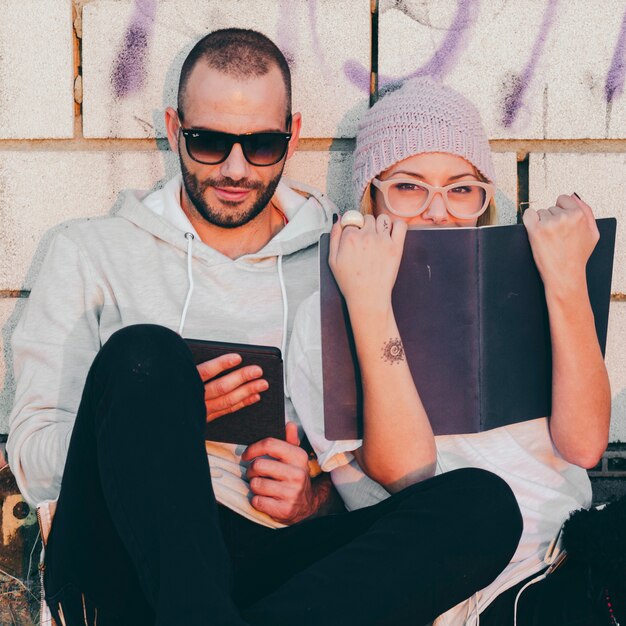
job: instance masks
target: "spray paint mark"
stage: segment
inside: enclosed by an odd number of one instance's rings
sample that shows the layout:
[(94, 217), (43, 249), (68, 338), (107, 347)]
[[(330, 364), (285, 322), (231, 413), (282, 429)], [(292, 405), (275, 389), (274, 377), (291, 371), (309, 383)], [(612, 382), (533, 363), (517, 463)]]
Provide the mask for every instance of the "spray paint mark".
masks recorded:
[[(430, 76), (437, 80), (442, 80), (447, 73), (453, 68), (463, 47), (467, 33), (476, 19), (476, 11), (479, 3), (475, 0), (459, 0), (456, 13), (452, 23), (442, 43), (428, 62), (412, 73), (410, 77), (421, 76)], [(385, 84), (384, 78), (381, 84)]]
[[(423, 65), (404, 77), (394, 78), (387, 76), (379, 76), (379, 85), (388, 89), (400, 84), (409, 79), (420, 76), (430, 76), (436, 80), (441, 81), (450, 71), (456, 63), (460, 54), (466, 45), (467, 36), (476, 19), (479, 4), (478, 0), (458, 0), (456, 13), (441, 44), (430, 59)], [(369, 90), (369, 72), (353, 59), (344, 64), (344, 72), (349, 81), (365, 92)]]
[(529, 60), (521, 73), (512, 75), (509, 79), (503, 102), (503, 110), (502, 123), (504, 127), (510, 127), (514, 122), (518, 114), (524, 103), (524, 98), (527, 91), (534, 76), (538, 62), (543, 52), (547, 38), (554, 22), (558, 0), (548, 0), (548, 5), (545, 11), (540, 29), (533, 45), (531, 56)]
[[(281, 0), (279, 13), (281, 17), (278, 27), (277, 43), (292, 67), (295, 62), (295, 56), (293, 52), (297, 47), (297, 41), (294, 37), (299, 30), (293, 27), (298, 21), (294, 11), (294, 5), (293, 0)], [(318, 0), (307, 1), (309, 26), (311, 30), (312, 48), (323, 74), (328, 77), (333, 75), (333, 70), (329, 67), (318, 32)], [(356, 61), (348, 60), (344, 65), (344, 73), (350, 82), (357, 85), (359, 89), (367, 93), (369, 92), (370, 80), (369, 70), (366, 69)]]
[(611, 104), (616, 96), (620, 96), (623, 92), (626, 75), (626, 66), (625, 62), (626, 46), (626, 11), (623, 16), (621, 28), (606, 79), (605, 88), (605, 95), (607, 103)]
[(343, 71), (349, 82), (356, 86), (361, 91), (369, 94), (370, 84), (370, 72), (363, 67), (357, 60), (347, 60), (343, 66)]
[(317, 30), (317, 0), (309, 0), (308, 4), (309, 10), (309, 19), (311, 27), (313, 49), (317, 57), (318, 61), (324, 70), (329, 72), (323, 50)]
[(294, 28), (295, 18), (292, 13), (293, 5), (293, 0), (280, 0), (278, 15), (280, 16), (277, 28), (277, 37), (276, 41), (277, 45), (284, 55), (292, 69), (295, 65), (295, 56), (294, 52), (298, 46), (297, 36), (300, 29)]
[(129, 25), (126, 30), (122, 47), (117, 56), (111, 74), (111, 82), (116, 98), (123, 98), (137, 92), (143, 87), (147, 73), (146, 66), (146, 60), (150, 36), (153, 28), (157, 5), (157, 0), (135, 0), (135, 7)]

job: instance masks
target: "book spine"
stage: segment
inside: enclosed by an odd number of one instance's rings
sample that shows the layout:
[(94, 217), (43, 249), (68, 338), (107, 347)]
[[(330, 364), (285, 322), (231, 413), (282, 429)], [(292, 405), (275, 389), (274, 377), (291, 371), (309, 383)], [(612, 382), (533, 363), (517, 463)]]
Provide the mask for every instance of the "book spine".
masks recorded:
[(486, 370), (483, 363), (484, 357), (484, 326), (483, 322), (484, 296), (485, 265), (483, 259), (483, 248), (481, 245), (483, 229), (475, 229), (476, 237), (476, 254), (475, 258), (477, 279), (476, 284), (477, 289), (476, 306), (477, 334), (475, 335), (477, 343), (476, 349), (477, 359), (476, 365), (477, 369), (477, 391), (476, 412), (478, 416), (478, 431), (484, 430), (486, 411), (486, 386), (484, 383), (484, 377)]

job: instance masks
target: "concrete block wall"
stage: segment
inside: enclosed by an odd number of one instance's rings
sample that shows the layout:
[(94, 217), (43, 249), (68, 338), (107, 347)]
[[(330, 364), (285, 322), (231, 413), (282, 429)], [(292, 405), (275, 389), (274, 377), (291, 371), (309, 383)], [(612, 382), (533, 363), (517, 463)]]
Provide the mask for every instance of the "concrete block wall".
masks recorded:
[[(603, 500), (626, 492), (626, 213), (623, 200), (626, 184), (626, 0), (249, 0), (0, 0), (0, 321), (0, 458), (13, 391), (9, 337), (25, 305), (43, 253), (60, 222), (111, 212), (122, 189), (155, 187), (177, 172), (177, 161), (164, 140), (163, 110), (174, 103), (179, 69), (192, 44), (208, 30), (229, 26), (254, 27), (271, 37), (290, 59), (293, 75), (294, 108), (304, 115), (301, 149), (287, 166), (287, 174), (325, 190), (342, 211), (351, 207), (350, 174), (358, 118), (384, 87), (414, 75), (429, 75), (461, 90), (478, 105), (491, 140), (499, 183), (498, 206), (501, 223), (516, 223), (520, 203), (537, 208), (550, 206), (559, 194), (576, 191), (593, 206), (598, 216), (618, 216), (618, 235), (606, 358), (612, 385), (612, 447), (593, 474), (596, 499)], [(0, 536), (12, 538), (0, 548), (0, 571), (6, 569), (29, 584), (37, 578), (31, 562), (36, 534), (32, 516), (14, 497), (16, 489), (8, 471), (0, 475)], [(0, 578), (0, 595), (11, 594), (12, 602), (0, 602), (0, 623), (30, 624), (26, 590)]]
[(0, 433), (7, 432), (6, 418), (12, 398), (11, 356), (7, 340), (23, 306), (50, 236), (60, 222), (110, 212), (120, 191), (129, 187), (151, 188), (176, 172), (177, 160), (168, 150), (164, 137), (163, 109), (174, 102), (181, 61), (197, 38), (209, 30), (226, 26), (254, 27), (270, 36), (285, 52), (293, 68), (294, 108), (304, 113), (302, 148), (287, 166), (288, 174), (324, 189), (342, 210), (351, 207), (350, 182), (351, 155), (358, 119), (378, 90), (409, 76), (428, 74), (461, 90), (478, 105), (492, 141), (499, 180), (499, 209), (502, 223), (515, 223), (520, 201), (535, 207), (549, 207), (560, 193), (578, 192), (601, 216), (616, 215), (620, 218), (607, 356), (613, 390), (612, 442), (626, 442), (626, 226), (621, 198), (626, 188), (626, 98), (623, 93), (626, 70), (626, 0), (518, 0), (350, 0), (127, 0), (0, 0), (3, 18), (0, 28), (0, 305), (2, 359), (0, 366)]

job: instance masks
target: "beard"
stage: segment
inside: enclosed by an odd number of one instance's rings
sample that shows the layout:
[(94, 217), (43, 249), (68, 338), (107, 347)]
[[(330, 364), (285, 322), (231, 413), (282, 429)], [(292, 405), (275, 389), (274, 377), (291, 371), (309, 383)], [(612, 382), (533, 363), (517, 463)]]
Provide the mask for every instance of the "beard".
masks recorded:
[[(255, 219), (265, 208), (269, 203), (282, 176), (284, 165), (284, 161), (278, 174), (266, 185), (259, 181), (252, 181), (245, 179), (236, 181), (227, 177), (200, 179), (189, 171), (182, 159), (179, 157), (185, 191), (193, 206), (201, 217), (210, 224), (223, 228), (233, 229), (244, 225)], [(210, 187), (227, 187), (256, 190), (256, 198), (251, 206), (242, 209), (239, 202), (222, 201), (221, 204), (227, 207), (232, 207), (232, 210), (226, 210), (209, 205), (204, 198), (204, 192)]]

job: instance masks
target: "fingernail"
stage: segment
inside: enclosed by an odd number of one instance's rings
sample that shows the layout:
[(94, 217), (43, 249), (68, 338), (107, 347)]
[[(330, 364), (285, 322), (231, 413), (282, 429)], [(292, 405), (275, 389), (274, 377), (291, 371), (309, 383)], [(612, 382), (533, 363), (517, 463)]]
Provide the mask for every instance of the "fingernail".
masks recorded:
[(258, 384), (259, 391), (264, 391), (268, 389), (269, 388), (269, 384), (265, 381), (263, 381)]
[(338, 214), (334, 213), (332, 217), (332, 223), (335, 224), (338, 220)]
[(580, 196), (575, 192), (573, 192), (573, 195), (577, 197), (580, 201), (581, 200)]

